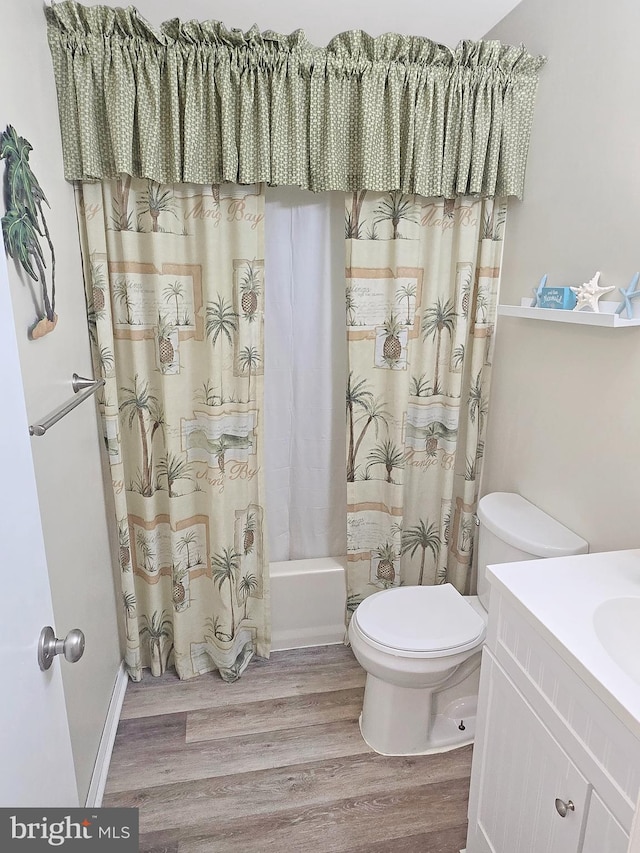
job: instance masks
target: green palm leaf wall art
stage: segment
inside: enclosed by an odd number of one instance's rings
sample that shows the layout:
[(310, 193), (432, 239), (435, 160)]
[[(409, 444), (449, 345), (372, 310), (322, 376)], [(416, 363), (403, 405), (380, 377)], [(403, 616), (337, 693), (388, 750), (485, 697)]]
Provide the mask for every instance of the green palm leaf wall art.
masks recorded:
[[(0, 135), (0, 159), (6, 160), (5, 193), (7, 209), (2, 219), (2, 228), (5, 247), (9, 256), (19, 263), (32, 280), (40, 283), (41, 291), (39, 301), (42, 307), (36, 321), (29, 331), (29, 337), (35, 340), (54, 330), (57, 320), (55, 309), (55, 252), (43, 210), (43, 204), (49, 205), (44, 193), (29, 164), (29, 153), (33, 150), (31, 144), (24, 138), (19, 136), (10, 124)], [(46, 240), (51, 260), (51, 294), (47, 280), (45, 256), (40, 241), (43, 236)]]

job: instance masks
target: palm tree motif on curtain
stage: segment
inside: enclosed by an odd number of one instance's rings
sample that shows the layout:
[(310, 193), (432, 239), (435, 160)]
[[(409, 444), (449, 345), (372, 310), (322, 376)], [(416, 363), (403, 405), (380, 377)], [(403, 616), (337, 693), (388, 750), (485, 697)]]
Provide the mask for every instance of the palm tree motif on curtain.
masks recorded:
[(505, 223), (507, 211), (503, 204), (496, 209), (494, 200), (490, 203), (487, 203), (487, 208), (484, 214), (483, 219), (481, 233), (481, 240), (488, 239), (495, 241), (502, 241), (502, 236), (500, 230)]
[(370, 461), (370, 467), (374, 465), (383, 465), (386, 470), (386, 483), (393, 483), (392, 474), (394, 469), (400, 469), (404, 468), (405, 460), (405, 454), (389, 437), (381, 443), (375, 446), (369, 453), (367, 457)]
[(211, 449), (216, 455), (216, 461), (221, 473), (225, 475), (225, 457), (226, 451), (230, 446), (226, 435), (224, 434), (217, 439), (210, 442)]
[(364, 424), (356, 441), (353, 454), (353, 472), (354, 478), (357, 467), (357, 458), (360, 447), (369, 427), (373, 424), (375, 437), (378, 438), (379, 426), (381, 422), (388, 429), (389, 420), (391, 416), (389, 412), (384, 408), (384, 404), (381, 398), (372, 399), (366, 398), (361, 405), (364, 413), (355, 421), (358, 422), (364, 420)]
[(133, 380), (133, 388), (121, 387), (126, 396), (120, 404), (120, 413), (128, 413), (128, 425), (131, 430), (137, 419), (139, 429), (142, 453), (142, 464), (138, 482), (134, 484), (132, 490), (139, 491), (143, 496), (148, 497), (154, 493), (153, 476), (153, 444), (155, 436), (159, 429), (163, 429), (165, 424), (163, 411), (156, 396), (150, 393), (148, 381), (140, 380), (137, 373)]
[(345, 235), (346, 239), (360, 239), (362, 226), (360, 222), (361, 209), (368, 190), (361, 190), (359, 191), (354, 191), (352, 195), (352, 202), (351, 211), (347, 211), (345, 218)]
[(380, 239), (376, 227), (377, 223), (374, 221), (371, 226), (367, 226), (366, 239), (369, 240), (375, 241)]
[(477, 420), (477, 434), (475, 458), (467, 457), (465, 477), (466, 480), (475, 480), (478, 462), (482, 459), (484, 451), (484, 444), (482, 438), (486, 416), (488, 412), (488, 401), (483, 393), (482, 376), (482, 371), (480, 371), (471, 385), (469, 395), (469, 417), (472, 424), (475, 425)]
[(462, 368), (464, 362), (465, 348), (465, 344), (458, 344), (453, 351), (451, 359), (452, 368), (458, 370)]
[(450, 503), (449, 506), (443, 515), (442, 521), (443, 537), (444, 544), (447, 545), (449, 544), (450, 531), (451, 525), (451, 514)]
[(193, 480), (191, 473), (192, 465), (186, 459), (182, 459), (170, 451), (167, 451), (158, 462), (157, 469), (159, 476), (165, 477), (167, 481), (168, 495), (171, 498), (179, 496), (173, 489), (174, 484), (181, 479)]
[(136, 537), (136, 543), (142, 557), (142, 568), (146, 571), (151, 573), (155, 571), (156, 567), (153, 562), (155, 554), (144, 531), (139, 530)]
[(130, 231), (133, 229), (132, 214), (128, 209), (129, 197), (131, 185), (132, 177), (126, 174), (122, 174), (117, 178), (115, 191), (112, 198), (112, 218), (113, 230), (118, 231)]
[(152, 232), (157, 233), (160, 231), (159, 222), (160, 215), (164, 213), (171, 213), (177, 220), (177, 215), (175, 212), (175, 204), (171, 190), (167, 189), (163, 190), (161, 185), (152, 181), (148, 181), (147, 190), (142, 193), (138, 203), (140, 207), (140, 212), (144, 214), (149, 214), (152, 222)]
[(256, 576), (251, 573), (243, 576), (239, 585), (239, 590), (244, 600), (243, 602), (244, 610), (244, 621), (248, 618), (247, 612), (248, 598), (258, 589), (258, 582)]
[(256, 348), (252, 346), (245, 346), (239, 354), (239, 361), (240, 367), (243, 372), (247, 371), (248, 379), (247, 402), (251, 402), (251, 377), (252, 373), (258, 366), (261, 360), (261, 357)]
[(407, 283), (400, 287), (396, 295), (396, 302), (402, 302), (405, 298), (407, 311), (405, 325), (407, 326), (411, 326), (411, 317), (410, 304), (411, 298), (416, 297), (417, 291), (416, 285), (413, 283)]
[(248, 263), (240, 284), (241, 298), (241, 306), (244, 318), (250, 322), (254, 322), (257, 318), (258, 298), (260, 291), (260, 287), (259, 270), (254, 262)]
[(354, 411), (354, 407), (360, 407), (364, 408), (366, 403), (373, 400), (373, 393), (366, 387), (367, 383), (366, 379), (354, 379), (353, 375), (353, 371), (350, 371), (347, 382), (346, 397), (346, 409), (347, 425), (349, 437), (348, 441), (347, 462), (347, 482), (353, 482), (355, 477), (355, 453), (354, 432), (355, 428)]
[[(378, 436), (379, 424), (383, 423), (387, 428), (391, 415), (384, 407), (384, 401), (380, 398), (374, 398), (373, 394), (367, 387), (366, 379), (354, 379), (352, 370), (348, 378), (346, 398), (347, 421), (349, 433), (347, 468), (347, 482), (354, 482), (357, 468), (357, 456), (364, 438), (369, 428), (373, 423), (376, 439)], [(355, 438), (356, 424), (364, 420), (364, 423), (357, 439)], [(355, 413), (355, 408), (362, 410), (362, 414), (357, 417)]]
[(221, 403), (222, 401), (220, 395), (214, 393), (214, 384), (208, 379), (204, 382), (203, 382), (201, 387), (194, 392), (194, 398), (196, 402), (204, 403), (204, 405), (212, 407)]
[(131, 642), (134, 638), (129, 631), (129, 623), (135, 615), (136, 609), (136, 598), (134, 594), (129, 592), (122, 592), (122, 602), (125, 619), (125, 627), (126, 639)]
[(352, 285), (347, 285), (345, 293), (346, 321), (346, 326), (354, 326), (356, 323), (356, 316), (357, 304), (354, 295)]
[(176, 281), (165, 286), (163, 290), (164, 301), (168, 303), (175, 302), (175, 326), (180, 326), (180, 316), (179, 312), (180, 306), (180, 302), (184, 296), (184, 289), (183, 284), (177, 280)]
[(473, 530), (474, 524), (470, 518), (465, 518), (461, 524), (461, 551), (470, 551), (473, 543)]
[(485, 289), (479, 289), (476, 298), (476, 317), (475, 319), (477, 323), (486, 323), (488, 306), (489, 304), (488, 296)]
[(153, 662), (154, 653), (158, 662), (158, 667), (161, 674), (165, 671), (173, 646), (170, 647), (167, 654), (163, 658), (162, 651), (163, 641), (173, 639), (173, 629), (172, 624), (165, 610), (159, 615), (158, 611), (154, 611), (150, 620), (146, 614), (141, 615), (145, 623), (140, 630), (140, 638), (148, 637), (149, 643), (151, 661)]
[(128, 325), (133, 325), (133, 319), (131, 311), (132, 307), (132, 302), (129, 287), (129, 282), (126, 276), (121, 276), (116, 281), (114, 289), (114, 297), (117, 302), (123, 304), (125, 308), (126, 316), (124, 320), (120, 319), (118, 323), (124, 323)]
[(422, 550), (420, 569), (417, 585), (422, 585), (426, 558), (426, 551), (430, 551), (435, 561), (438, 557), (441, 544), (441, 540), (437, 527), (434, 523), (430, 523), (428, 519), (424, 520), (420, 519), (418, 524), (403, 531), (401, 543), (401, 554), (409, 553), (412, 557), (419, 548)]
[(414, 201), (408, 196), (404, 195), (398, 190), (388, 193), (388, 197), (383, 199), (375, 210), (376, 216), (374, 220), (374, 225), (380, 222), (391, 222), (391, 226), (393, 231), (391, 240), (397, 240), (402, 237), (398, 229), (401, 222), (417, 222), (417, 207)]
[(409, 222), (417, 222), (417, 207), (414, 201), (409, 197), (404, 195), (399, 191), (392, 191), (379, 204), (375, 212), (377, 217), (374, 220), (374, 224), (387, 221), (390, 221), (392, 226), (392, 239), (398, 239), (402, 236), (399, 232), (399, 226), (402, 221)]
[(419, 376), (412, 375), (410, 379), (409, 388), (409, 396), (418, 397), (423, 397), (430, 396), (434, 393), (430, 383), (425, 377), (424, 373)]
[(347, 596), (347, 600), (346, 609), (349, 613), (354, 613), (358, 606), (364, 600), (361, 594), (355, 593), (357, 594), (351, 594)]
[(214, 581), (218, 584), (218, 588), (222, 593), (222, 586), (226, 581), (229, 585), (229, 597), (231, 612), (231, 625), (228, 640), (232, 640), (236, 632), (234, 602), (234, 586), (235, 574), (239, 570), (241, 555), (232, 548), (223, 548), (223, 550), (211, 557), (212, 572)]
[(100, 368), (103, 378), (109, 377), (112, 373), (115, 363), (113, 352), (107, 345), (101, 346), (97, 355)]
[[(207, 337), (210, 337), (214, 348), (219, 338), (225, 337), (229, 345), (233, 347), (233, 335), (237, 330), (237, 315), (232, 306), (221, 294), (218, 294), (215, 300), (207, 305), (206, 312), (206, 321), (205, 326)], [(222, 378), (220, 394), (221, 402), (225, 402), (223, 393)]]
[(423, 340), (431, 337), (436, 339), (436, 350), (433, 389), (434, 394), (442, 393), (439, 378), (439, 365), (442, 333), (446, 331), (451, 336), (454, 330), (456, 315), (453, 304), (450, 299), (445, 302), (439, 297), (435, 305), (426, 309), (422, 324)]
[(193, 530), (189, 530), (179, 539), (177, 546), (178, 553), (184, 553), (186, 550), (186, 568), (189, 569), (195, 564), (191, 562), (191, 555), (190, 546), (196, 544), (198, 541), (197, 533)]

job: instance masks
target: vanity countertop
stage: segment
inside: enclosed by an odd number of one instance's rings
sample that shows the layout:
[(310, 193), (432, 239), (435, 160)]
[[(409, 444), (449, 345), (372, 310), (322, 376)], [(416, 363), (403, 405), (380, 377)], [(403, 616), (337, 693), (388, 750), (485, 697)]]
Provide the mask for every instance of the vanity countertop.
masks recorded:
[[(594, 612), (604, 601), (621, 598), (640, 599), (640, 549), (634, 549), (493, 565), (488, 568), (488, 576), (492, 586), (496, 586), (523, 614), (553, 648), (636, 736), (640, 737), (640, 684), (616, 663), (600, 642), (594, 624)], [(636, 627), (627, 639), (630, 648), (640, 657), (640, 618)]]

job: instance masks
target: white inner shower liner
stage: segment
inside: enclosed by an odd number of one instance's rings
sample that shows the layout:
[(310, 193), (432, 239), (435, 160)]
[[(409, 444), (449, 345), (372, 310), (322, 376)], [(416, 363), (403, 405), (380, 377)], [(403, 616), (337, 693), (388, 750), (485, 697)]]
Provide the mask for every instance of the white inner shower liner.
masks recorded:
[(313, 193), (285, 187), (266, 189), (265, 248), (265, 480), (271, 596), (272, 644), (273, 651), (343, 642), (345, 635), (346, 573), (346, 457), (345, 399), (347, 364), (344, 261), (344, 195), (340, 193)]
[(345, 392), (347, 376), (347, 355), (345, 305), (344, 195), (340, 193), (312, 193), (293, 188), (267, 188), (265, 226), (265, 341), (264, 378), (265, 480), (269, 559), (275, 563), (346, 554), (346, 433)]

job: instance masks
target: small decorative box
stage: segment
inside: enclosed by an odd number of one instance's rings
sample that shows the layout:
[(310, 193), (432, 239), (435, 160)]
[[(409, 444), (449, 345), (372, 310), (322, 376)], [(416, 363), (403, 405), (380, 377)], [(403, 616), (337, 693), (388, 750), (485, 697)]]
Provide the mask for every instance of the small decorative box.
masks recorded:
[(570, 287), (544, 287), (539, 291), (538, 303), (537, 307), (551, 309), (558, 309), (571, 310), (575, 307), (577, 299), (575, 294)]

